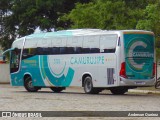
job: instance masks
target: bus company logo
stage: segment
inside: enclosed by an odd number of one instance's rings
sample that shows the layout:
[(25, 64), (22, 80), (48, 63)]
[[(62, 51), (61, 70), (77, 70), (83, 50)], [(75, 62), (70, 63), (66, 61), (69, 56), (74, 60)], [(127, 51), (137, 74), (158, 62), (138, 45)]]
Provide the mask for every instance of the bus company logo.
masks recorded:
[(12, 117), (12, 116), (11, 112), (2, 112), (2, 117)]
[(56, 58), (53, 56), (41, 56), (40, 59), (40, 65), (42, 78), (45, 84), (47, 85), (45, 81), (48, 81), (46, 82), (53, 86), (69, 86), (73, 78), (74, 74), (74, 70), (70, 67), (67, 66), (66, 64), (67, 64), (65, 60), (65, 59)]
[(128, 48), (127, 55), (128, 59), (127, 60), (129, 64), (130, 67), (134, 70), (139, 71), (143, 70), (143, 68), (147, 62), (147, 59), (145, 58), (153, 58), (154, 56), (153, 52), (152, 54), (152, 49), (150, 43), (150, 42), (145, 39), (141, 38), (137, 39), (131, 41), (133, 42), (130, 42), (127, 48)]

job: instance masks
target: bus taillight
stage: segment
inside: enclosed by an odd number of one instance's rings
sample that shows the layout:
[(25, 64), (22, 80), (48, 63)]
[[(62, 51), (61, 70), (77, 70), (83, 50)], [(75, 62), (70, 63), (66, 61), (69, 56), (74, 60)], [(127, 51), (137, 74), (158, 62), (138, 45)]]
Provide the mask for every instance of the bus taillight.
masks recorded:
[(152, 73), (153, 77), (154, 77), (156, 73), (156, 65), (157, 64), (153, 63), (153, 75)]
[(120, 73), (119, 73), (121, 77), (127, 78), (126, 73), (125, 62), (124, 62), (120, 64), (122, 65), (121, 66)]

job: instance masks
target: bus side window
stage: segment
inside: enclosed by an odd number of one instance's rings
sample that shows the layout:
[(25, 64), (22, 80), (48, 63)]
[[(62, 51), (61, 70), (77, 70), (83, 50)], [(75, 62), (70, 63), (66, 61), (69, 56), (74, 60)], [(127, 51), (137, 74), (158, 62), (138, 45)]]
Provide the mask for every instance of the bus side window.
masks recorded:
[(102, 53), (115, 53), (115, 49), (104, 49), (104, 52)]
[(85, 53), (90, 53), (90, 48), (82, 48), (82, 52)]
[(46, 55), (50, 54), (50, 48), (46, 47), (47, 48), (37, 47), (36, 54), (39, 55)]
[(37, 47), (37, 53), (36, 51), (37, 55), (42, 55), (43, 53), (43, 48), (39, 47)]
[(35, 54), (36, 56), (36, 50), (37, 52), (36, 48), (26, 48), (23, 50), (22, 59), (23, 59), (34, 56)]
[(59, 54), (60, 52), (60, 48), (58, 47), (52, 47), (50, 52), (52, 52), (50, 53), (54, 55), (55, 54)]
[(67, 48), (65, 47), (60, 47), (60, 54), (66, 54), (67, 52)]
[(23, 55), (26, 56), (28, 55), (29, 51), (29, 49), (24, 49), (23, 51)]
[(90, 51), (92, 53), (99, 53), (100, 51), (100, 49), (98, 48), (91, 48)]
[(32, 55), (36, 55), (36, 48), (29, 48), (29, 55), (34, 56)]
[(48, 48), (43, 48), (43, 55), (47, 55), (50, 54), (50, 48), (46, 47)]
[(74, 47), (67, 47), (67, 54), (74, 54)]
[(80, 47), (75, 47), (74, 49), (74, 53), (77, 54), (81, 54), (82, 52), (82, 48)]

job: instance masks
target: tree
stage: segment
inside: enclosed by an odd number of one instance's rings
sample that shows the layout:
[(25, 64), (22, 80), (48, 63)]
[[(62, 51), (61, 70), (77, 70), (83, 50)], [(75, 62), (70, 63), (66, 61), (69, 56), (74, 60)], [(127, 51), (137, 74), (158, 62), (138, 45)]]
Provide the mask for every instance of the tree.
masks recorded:
[[(123, 29), (123, 23), (124, 19), (120, 19), (120, 17), (125, 17), (125, 14), (127, 14), (123, 12), (127, 10), (125, 8), (125, 4), (124, 2), (120, 0), (121, 1), (116, 1), (114, 2), (110, 0), (105, 0), (105, 3), (104, 0), (96, 0), (98, 1), (91, 2), (87, 4), (82, 4), (80, 3), (76, 4), (76, 8), (72, 10), (69, 14), (61, 18), (64, 19), (70, 19), (73, 23), (71, 27), (74, 28), (87, 28), (85, 27), (93, 28), (110, 29), (116, 29), (118, 26), (118, 29)], [(122, 24), (119, 26), (116, 25), (120, 23)], [(118, 8), (120, 9), (117, 9)]]
[(64, 15), (62, 18), (62, 20), (70, 20), (73, 24), (69, 27), (76, 28), (85, 28), (87, 27), (92, 28), (111, 29), (136, 29), (137, 24), (139, 20), (143, 19), (144, 17), (143, 11), (149, 3), (156, 3), (156, 1), (155, 0), (151, 1), (147, 0), (117, 0), (95, 0), (87, 4), (78, 3), (74, 9), (68, 14)]
[(59, 20), (59, 16), (69, 12), (74, 6), (76, 2), (86, 3), (90, 1), (91, 0), (1, 0), (0, 3), (1, 6), (5, 6), (3, 5), (6, 4), (6, 7), (4, 8), (0, 8), (0, 11), (4, 10), (7, 15), (2, 17), (1, 16), (1, 20), (4, 24), (0, 27), (2, 28), (3, 25), (3, 32), (1, 31), (0, 43), (3, 47), (5, 49), (9, 48), (12, 42), (18, 37), (20, 37), (33, 33), (38, 26), (41, 30), (50, 31), (51, 31), (52, 28), (56, 29), (60, 28), (64, 28), (68, 26), (71, 23), (69, 22), (62, 23), (64, 22), (60, 21)]
[[(6, 21), (5, 23), (6, 19), (5, 18), (9, 16), (11, 13), (11, 5), (12, 7), (11, 2), (10, 0), (1, 0), (0, 3), (0, 42), (1, 46), (6, 46), (7, 48), (10, 47), (10, 46), (12, 38), (12, 33), (9, 33), (10, 32), (9, 28), (8, 27), (10, 26), (6, 27), (5, 25)], [(11, 40), (8, 41), (8, 39), (11, 39)], [(8, 33), (7, 32), (5, 31), (8, 31)]]
[(153, 31), (155, 35), (156, 39), (157, 53), (156, 51), (157, 55), (157, 58), (160, 58), (160, 44), (159, 46), (160, 42), (160, 3), (159, 1), (155, 4), (150, 4), (147, 6), (146, 7), (143, 12), (143, 17), (144, 15), (143, 19), (139, 20), (137, 25), (136, 28), (139, 29), (143, 29), (151, 31)]
[[(77, 3), (74, 9), (73, 8), (69, 14), (65, 14), (61, 19), (65, 21), (66, 20), (70, 20), (72, 23), (70, 27), (73, 28), (96, 28), (112, 30), (131, 29), (136, 29), (149, 30), (154, 32), (156, 37), (156, 42), (160, 40), (160, 1), (158, 0), (117, 0), (95, 0), (87, 4)], [(160, 50), (157, 50), (157, 56), (159, 56), (160, 58)]]

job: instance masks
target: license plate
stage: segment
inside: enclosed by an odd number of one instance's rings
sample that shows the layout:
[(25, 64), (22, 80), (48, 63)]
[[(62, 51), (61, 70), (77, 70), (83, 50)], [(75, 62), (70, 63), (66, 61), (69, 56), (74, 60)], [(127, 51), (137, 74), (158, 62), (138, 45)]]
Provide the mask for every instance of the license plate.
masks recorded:
[(145, 82), (135, 82), (136, 85), (145, 85)]

